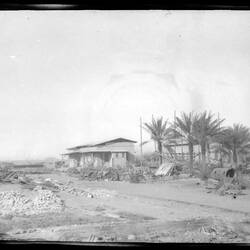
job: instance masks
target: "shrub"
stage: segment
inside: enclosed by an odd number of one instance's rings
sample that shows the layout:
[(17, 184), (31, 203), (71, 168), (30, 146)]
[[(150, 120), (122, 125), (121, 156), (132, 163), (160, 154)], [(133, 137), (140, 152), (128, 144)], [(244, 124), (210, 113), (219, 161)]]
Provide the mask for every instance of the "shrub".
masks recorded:
[(79, 175), (80, 173), (80, 171), (75, 167), (71, 167), (73, 168), (68, 168), (66, 172), (68, 173), (66, 174), (73, 175)]

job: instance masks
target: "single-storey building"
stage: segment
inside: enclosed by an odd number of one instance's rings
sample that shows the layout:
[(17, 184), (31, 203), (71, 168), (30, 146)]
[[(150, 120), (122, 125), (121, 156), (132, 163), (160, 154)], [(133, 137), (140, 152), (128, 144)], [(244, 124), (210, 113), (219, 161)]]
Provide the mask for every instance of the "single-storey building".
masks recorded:
[[(184, 139), (180, 138), (176, 138), (178, 139), (173, 139), (170, 144), (167, 144), (172, 150), (175, 155), (183, 159), (189, 159), (189, 148), (188, 141)], [(196, 144), (194, 145), (193, 146), (193, 156), (194, 160), (200, 160), (201, 158), (201, 150), (200, 145)], [(213, 147), (215, 143), (212, 143), (210, 144), (210, 148), (209, 152), (207, 149), (207, 157), (209, 154), (210, 159), (215, 160), (219, 160), (219, 153), (213, 151)], [(165, 144), (164, 147), (167, 154), (168, 152), (168, 151)]]
[(82, 167), (91, 165), (95, 167), (107, 166), (112, 167), (125, 167), (129, 164), (133, 164), (135, 157), (135, 150), (134, 145), (136, 141), (123, 138), (118, 138), (110, 140), (93, 143), (90, 143), (78, 146), (72, 147), (67, 149), (68, 153), (62, 155), (69, 157), (68, 158), (70, 167)]

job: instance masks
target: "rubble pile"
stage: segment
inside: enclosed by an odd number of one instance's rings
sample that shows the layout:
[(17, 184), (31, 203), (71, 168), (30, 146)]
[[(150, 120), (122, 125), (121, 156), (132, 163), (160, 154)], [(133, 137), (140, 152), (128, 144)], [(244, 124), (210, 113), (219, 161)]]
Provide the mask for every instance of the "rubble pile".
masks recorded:
[[(39, 213), (50, 212), (57, 212), (61, 211), (64, 205), (62, 200), (53, 193), (52, 191), (48, 190), (39, 190), (38, 192), (38, 196), (35, 197), (32, 204), (33, 210), (35, 214), (39, 211)], [(33, 213), (32, 210), (31, 213)]]
[(80, 196), (90, 198), (107, 198), (112, 197), (117, 194), (116, 193), (115, 191), (111, 191), (103, 189), (93, 190), (92, 190), (88, 188), (84, 190), (73, 187), (69, 184), (59, 184), (58, 186), (60, 191), (63, 191), (76, 196)]
[[(78, 188), (73, 187), (71, 182), (65, 183), (61, 183), (55, 180), (53, 180), (49, 178), (48, 178), (43, 181), (40, 182), (33, 190), (43, 194), (43, 191), (46, 198), (46, 192), (51, 192), (47, 194), (53, 194), (49, 189), (52, 187), (58, 191), (63, 191), (76, 196), (80, 196), (90, 198), (105, 198), (112, 197), (117, 194), (116, 193), (115, 191), (111, 191), (104, 189), (92, 190), (88, 188), (83, 190)], [(46, 183), (47, 185), (44, 184)]]
[(0, 192), (0, 215), (4, 216), (7, 215), (27, 215), (38, 214), (46, 212), (57, 212), (63, 209), (64, 205), (61, 199), (59, 198), (49, 190), (39, 190), (38, 195), (33, 199), (27, 197), (19, 192), (13, 191)]
[(87, 191), (71, 187), (72, 186), (65, 185), (61, 185), (60, 188), (61, 191), (65, 191), (66, 192), (77, 196), (81, 196), (91, 198), (93, 198), (93, 194)]
[(22, 194), (18, 192), (13, 191), (10, 191), (6, 192), (1, 192), (0, 195), (0, 213), (3, 217), (3, 215), (16, 214), (25, 214), (23, 213), (31, 210), (31, 200), (27, 198)]
[(91, 197), (91, 199), (93, 195), (89, 192), (81, 189), (74, 188), (71, 184), (70, 182), (66, 183), (61, 183), (55, 180), (53, 180), (49, 178), (45, 179), (45, 180), (37, 182), (36, 183), (35, 188), (34, 186), (33, 191), (37, 191), (40, 192), (41, 190), (44, 191), (48, 191), (57, 192), (62, 191), (78, 196)]

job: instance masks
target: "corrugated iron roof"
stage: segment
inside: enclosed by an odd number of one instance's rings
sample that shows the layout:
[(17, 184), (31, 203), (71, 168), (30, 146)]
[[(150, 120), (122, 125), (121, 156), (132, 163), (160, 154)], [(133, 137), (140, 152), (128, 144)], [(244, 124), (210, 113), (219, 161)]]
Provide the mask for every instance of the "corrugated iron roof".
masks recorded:
[(130, 151), (126, 150), (109, 150), (101, 149), (99, 150), (92, 150), (80, 151), (76, 151), (68, 153), (62, 154), (63, 155), (70, 155), (77, 154), (92, 153), (96, 153), (101, 152), (99, 153), (104, 152), (102, 153), (108, 152), (113, 153), (117, 153), (121, 152), (122, 153), (124, 152), (125, 153)]
[(69, 148), (66, 149), (69, 150), (74, 150), (87, 147), (91, 147), (98, 146), (109, 143), (116, 142), (125, 142), (123, 141), (135, 143), (138, 141), (136, 141), (124, 138), (116, 138), (114, 139), (104, 141), (94, 142), (82, 145)]

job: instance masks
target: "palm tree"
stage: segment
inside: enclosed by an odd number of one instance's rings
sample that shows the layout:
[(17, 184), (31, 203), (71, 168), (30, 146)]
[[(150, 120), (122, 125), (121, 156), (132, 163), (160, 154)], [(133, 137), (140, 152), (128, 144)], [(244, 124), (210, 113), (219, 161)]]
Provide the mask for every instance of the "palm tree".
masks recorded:
[(198, 120), (199, 117), (198, 114), (194, 114), (193, 112), (187, 113), (182, 112), (181, 117), (176, 117), (176, 120), (173, 125), (173, 130), (178, 139), (178, 137), (180, 137), (184, 139), (188, 142), (189, 156), (189, 161), (190, 175), (192, 175), (193, 169), (193, 159), (194, 145), (197, 144), (197, 141), (195, 137), (194, 136), (194, 125)]
[(250, 152), (250, 132), (249, 128), (246, 127), (241, 124), (235, 124), (231, 127), (228, 127), (225, 132), (225, 134), (223, 144), (224, 147), (231, 152), (232, 156), (233, 163), (235, 168), (237, 169), (240, 157)]
[(221, 167), (223, 167), (223, 158), (231, 156), (230, 155), (230, 151), (227, 149), (225, 147), (222, 141), (214, 141), (216, 142), (212, 144), (211, 149), (212, 152), (219, 155), (220, 168)]
[(157, 146), (159, 154), (160, 164), (162, 164), (162, 154), (163, 142), (166, 135), (166, 131), (168, 122), (167, 119), (165, 122), (162, 117), (155, 120), (153, 116), (152, 119), (151, 123), (144, 123), (145, 127), (143, 128), (151, 134), (151, 139), (155, 141), (157, 144)]
[(221, 127), (221, 125), (224, 120), (225, 119), (218, 119), (220, 118), (215, 119), (213, 114), (210, 112), (204, 111), (206, 112), (204, 112), (200, 114), (198, 119), (195, 123), (193, 128), (194, 130), (194, 136), (198, 142), (200, 146), (201, 150), (201, 166), (202, 178), (205, 179), (207, 178), (206, 159), (206, 154), (208, 146), (208, 142), (209, 144), (213, 138), (220, 135), (224, 129), (224, 128)]

